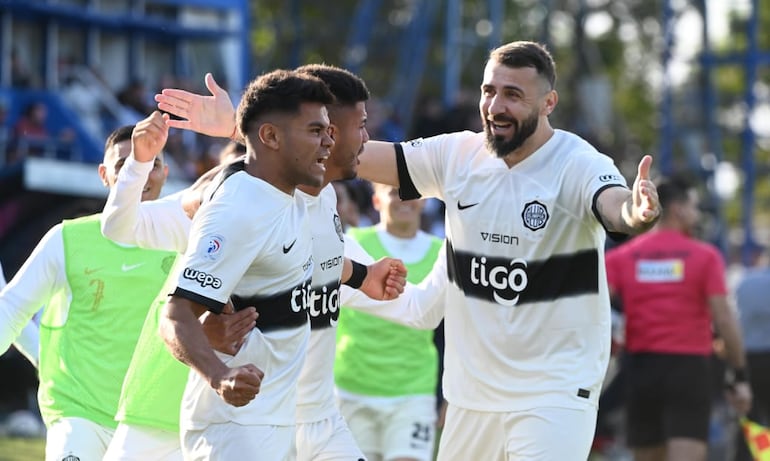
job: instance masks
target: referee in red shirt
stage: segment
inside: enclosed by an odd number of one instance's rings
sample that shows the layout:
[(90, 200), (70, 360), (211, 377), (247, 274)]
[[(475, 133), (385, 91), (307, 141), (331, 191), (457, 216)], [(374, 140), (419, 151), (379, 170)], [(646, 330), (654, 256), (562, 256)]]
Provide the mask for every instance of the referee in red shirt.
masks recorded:
[(626, 373), (628, 389), (626, 404), (628, 444), (633, 450), (635, 461), (705, 461), (707, 456), (707, 445), (712, 395), (711, 382), (712, 326), (724, 341), (727, 353), (729, 398), (738, 413), (744, 414), (750, 409), (752, 397), (745, 370), (745, 357), (741, 333), (735, 315), (728, 302), (724, 264), (721, 254), (714, 246), (693, 238), (692, 234), (700, 218), (697, 189), (683, 177), (674, 177), (661, 181), (657, 187), (662, 213), (655, 229), (606, 253), (607, 274), (611, 297), (621, 304), (625, 317)]

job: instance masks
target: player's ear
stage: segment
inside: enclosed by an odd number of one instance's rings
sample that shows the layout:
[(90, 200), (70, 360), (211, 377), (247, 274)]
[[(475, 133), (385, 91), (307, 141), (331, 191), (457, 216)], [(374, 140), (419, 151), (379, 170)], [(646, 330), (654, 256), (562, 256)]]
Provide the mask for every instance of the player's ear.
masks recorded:
[(98, 167), (98, 173), (101, 179), (103, 184), (106, 188), (110, 186), (107, 176), (107, 168), (102, 162)]
[(543, 115), (547, 116), (551, 114), (551, 113), (555, 108), (558, 102), (558, 94), (555, 90), (551, 90), (545, 95), (544, 99), (543, 110)]
[(329, 136), (336, 142), (337, 140), (337, 136), (339, 131), (337, 127), (333, 123), (329, 125), (328, 132)]
[(259, 126), (258, 133), (260, 142), (270, 149), (277, 150), (280, 148), (281, 139), (281, 135), (280, 131), (277, 126), (271, 123), (265, 122)]

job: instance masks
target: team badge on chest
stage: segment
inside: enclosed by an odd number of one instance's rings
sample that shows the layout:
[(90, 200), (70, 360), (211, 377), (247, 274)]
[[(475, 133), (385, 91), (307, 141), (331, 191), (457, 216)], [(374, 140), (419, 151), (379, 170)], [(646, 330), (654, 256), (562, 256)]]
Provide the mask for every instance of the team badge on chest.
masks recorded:
[(546, 205), (536, 200), (526, 203), (521, 214), (524, 226), (531, 231), (536, 231), (545, 227), (549, 218), (549, 213)]
[(341, 242), (344, 242), (344, 232), (342, 224), (339, 215), (335, 213), (333, 219), (334, 224), (337, 235)]

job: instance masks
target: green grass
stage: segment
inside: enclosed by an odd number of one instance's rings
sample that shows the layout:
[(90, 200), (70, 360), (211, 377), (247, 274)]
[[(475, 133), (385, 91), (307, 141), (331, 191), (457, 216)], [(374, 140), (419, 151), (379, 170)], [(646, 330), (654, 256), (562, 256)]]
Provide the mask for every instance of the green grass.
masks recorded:
[(18, 438), (0, 437), (0, 461), (40, 461), (45, 459), (45, 438)]

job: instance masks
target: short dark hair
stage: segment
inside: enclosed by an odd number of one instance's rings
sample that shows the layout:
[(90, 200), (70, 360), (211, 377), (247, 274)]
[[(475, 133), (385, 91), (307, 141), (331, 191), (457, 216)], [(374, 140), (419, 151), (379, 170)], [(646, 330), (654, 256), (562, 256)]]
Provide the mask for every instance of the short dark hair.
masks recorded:
[(125, 125), (127, 126), (122, 126), (116, 129), (110, 133), (106, 140), (104, 148), (105, 153), (109, 150), (115, 145), (121, 142), (131, 139), (135, 125)]
[(691, 190), (695, 189), (695, 184), (689, 176), (682, 174), (677, 174), (666, 177), (660, 178), (656, 183), (657, 192), (660, 205), (664, 212), (668, 206), (674, 203), (683, 203), (689, 200), (689, 194)]
[(545, 46), (536, 42), (526, 41), (514, 41), (506, 44), (492, 50), (489, 55), (488, 61), (494, 61), (511, 68), (532, 67), (536, 69), (537, 73), (547, 81), (551, 89), (555, 89), (556, 79), (556, 67), (552, 56)]
[(335, 98), (323, 81), (311, 75), (288, 70), (275, 70), (258, 77), (249, 84), (238, 106), (236, 114), (236, 124), (241, 134), (245, 137), (251, 123), (256, 122), (267, 113), (276, 113), (295, 114), (299, 112), (302, 103), (317, 103), (327, 105), (333, 104)]
[(364, 81), (360, 77), (345, 69), (330, 65), (324, 64), (307, 64), (296, 69), (297, 72), (302, 73), (309, 74), (319, 78), (326, 84), (334, 96), (336, 105), (347, 106), (353, 106), (360, 102), (366, 101), (370, 98), (370, 93)]

